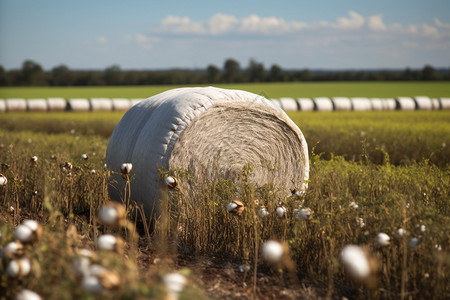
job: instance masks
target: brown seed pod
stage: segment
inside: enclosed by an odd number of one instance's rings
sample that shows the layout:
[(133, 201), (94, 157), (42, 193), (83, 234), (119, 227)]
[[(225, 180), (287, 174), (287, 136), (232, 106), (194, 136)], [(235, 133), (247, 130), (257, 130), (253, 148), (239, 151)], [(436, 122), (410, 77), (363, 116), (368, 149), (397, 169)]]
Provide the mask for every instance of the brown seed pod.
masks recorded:
[(228, 212), (239, 215), (243, 212), (245, 208), (243, 202), (242, 202), (238, 200), (234, 200), (228, 204), (227, 207)]
[(110, 290), (114, 290), (119, 288), (121, 284), (121, 280), (119, 275), (116, 271), (112, 270), (105, 270), (99, 275), (99, 279), (102, 286), (106, 289)]

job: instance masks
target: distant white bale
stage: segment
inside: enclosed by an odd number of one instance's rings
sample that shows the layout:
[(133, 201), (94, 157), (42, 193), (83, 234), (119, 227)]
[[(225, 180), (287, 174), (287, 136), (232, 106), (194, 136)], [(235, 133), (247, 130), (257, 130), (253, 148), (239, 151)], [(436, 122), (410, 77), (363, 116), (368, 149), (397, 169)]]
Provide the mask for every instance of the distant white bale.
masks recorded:
[(28, 99), (27, 102), (28, 111), (47, 111), (48, 109), (48, 105), (46, 99)]
[(281, 108), (281, 104), (280, 100), (272, 98), (272, 99), (269, 100), (273, 105), (279, 108)]
[(384, 109), (384, 104), (382, 99), (378, 98), (372, 98), (371, 97), (370, 102), (371, 100), (372, 110), (377, 111), (385, 110)]
[(131, 105), (132, 106), (133, 106), (142, 101), (144, 99), (140, 98), (132, 98), (134, 99), (130, 99)]
[(333, 104), (331, 100), (327, 97), (316, 97), (315, 99), (314, 97), (315, 110), (320, 111), (333, 111)]
[(395, 99), (391, 98), (383, 98), (385, 99), (381, 99), (383, 104), (383, 110), (390, 110), (388, 111), (396, 110), (396, 104), (397, 106)]
[(67, 107), (67, 102), (64, 98), (50, 97), (52, 98), (47, 98), (47, 103), (49, 112), (50, 111), (65, 111)]
[(372, 105), (370, 100), (368, 99), (370, 98), (360, 97), (353, 97), (355, 98), (351, 98), (353, 110), (356, 111), (368, 111), (372, 110)]
[(337, 111), (348, 111), (352, 110), (352, 105), (351, 100), (347, 97), (333, 97), (332, 100), (334, 105), (334, 109)]
[(128, 110), (131, 106), (131, 103), (129, 99), (123, 98), (113, 98), (112, 101), (113, 110), (116, 111), (124, 111)]
[(111, 99), (107, 98), (91, 98), (90, 102), (92, 111), (112, 111), (113, 109), (113, 107)]
[(91, 109), (89, 100), (85, 98), (74, 98), (69, 100), (68, 108), (72, 111), (81, 112), (89, 111)]
[(314, 103), (312, 99), (308, 98), (299, 98), (298, 97), (297, 102), (299, 106), (299, 109), (302, 111), (313, 111), (314, 109)]
[(6, 104), (4, 99), (0, 99), (0, 112), (6, 112)]
[(11, 98), (6, 100), (6, 107), (7, 111), (12, 112), (26, 111), (27, 109), (27, 104), (25, 99), (17, 98)]
[(416, 96), (415, 99), (417, 109), (422, 110), (430, 110), (434, 107), (432, 107), (432, 103), (429, 97), (425, 96)]
[(284, 111), (296, 111), (298, 110), (298, 106), (296, 101), (292, 98), (286, 97), (281, 97), (279, 101), (280, 101), (281, 107)]
[(415, 110), (416, 108), (416, 104), (414, 100), (410, 97), (398, 97), (397, 100), (397, 109), (407, 111)]
[(440, 98), (441, 108), (441, 109), (445, 110), (449, 110), (450, 108), (450, 98)]
[(432, 105), (432, 109), (435, 110), (439, 110), (441, 109), (441, 105), (439, 99), (435, 98), (433, 98), (431, 99)]

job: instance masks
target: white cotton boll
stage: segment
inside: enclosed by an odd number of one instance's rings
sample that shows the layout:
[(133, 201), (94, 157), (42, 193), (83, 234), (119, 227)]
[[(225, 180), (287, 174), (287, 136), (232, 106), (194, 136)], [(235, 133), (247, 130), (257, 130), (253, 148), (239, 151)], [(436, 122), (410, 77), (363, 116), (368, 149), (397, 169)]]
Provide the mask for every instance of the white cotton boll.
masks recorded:
[(275, 264), (280, 263), (284, 252), (284, 250), (282, 244), (276, 241), (266, 241), (262, 246), (262, 255), (263, 259), (270, 263)]
[(123, 163), (121, 166), (120, 171), (121, 169), (122, 174), (129, 174), (131, 172), (132, 168), (132, 163)]
[(108, 270), (102, 266), (97, 264), (92, 264), (89, 269), (89, 273), (91, 276), (95, 276), (99, 277)]
[(23, 245), (19, 242), (14, 241), (9, 243), (1, 250), (0, 254), (0, 258), (11, 257), (15, 256), (16, 255), (23, 250)]
[(110, 251), (111, 251), (115, 250), (117, 242), (117, 238), (115, 236), (108, 234), (106, 234), (99, 237), (97, 242), (99, 250)]
[(409, 241), (408, 246), (412, 248), (416, 248), (417, 247), (419, 242), (418, 238), (414, 238), (416, 237), (413, 238)]
[(24, 225), (28, 227), (33, 231), (37, 231), (39, 228), (39, 223), (37, 221), (33, 220), (25, 220), (21, 223)]
[(9, 277), (13, 278), (25, 276), (29, 274), (31, 269), (31, 265), (29, 259), (27, 258), (23, 258), (19, 259), (11, 260), (7, 267), (6, 272)]
[(104, 163), (103, 167), (106, 172), (107, 169), (108, 168), (106, 163)]
[(17, 294), (16, 295), (15, 300), (41, 300), (42, 298), (36, 293), (30, 290), (24, 289)]
[(260, 218), (264, 218), (269, 215), (269, 213), (266, 207), (261, 207), (258, 212), (258, 214)]
[(99, 278), (95, 277), (97, 276), (87, 276), (83, 277), (82, 284), (82, 288), (87, 291), (91, 293), (96, 294), (101, 293), (104, 289), (100, 282)]
[(437, 251), (442, 251), (442, 246), (438, 244), (437, 245), (436, 243), (435, 248)]
[(88, 159), (88, 155), (86, 154), (82, 154), (81, 157), (83, 160), (87, 160)]
[(81, 256), (80, 256), (76, 258), (75, 258), (72, 263), (72, 269), (76, 275), (83, 276), (87, 276), (89, 273), (91, 260), (89, 258)]
[(356, 208), (355, 209), (359, 207), (358, 204), (354, 203), (356, 202), (351, 202), (349, 206), (352, 208)]
[(423, 232), (427, 231), (426, 230), (426, 226), (422, 224), (420, 227), (420, 231)]
[(343, 264), (348, 273), (356, 280), (363, 280), (368, 277), (371, 271), (369, 262), (367, 257), (363, 250), (359, 246), (353, 245), (346, 245), (341, 252), (340, 257)]
[(165, 177), (165, 184), (170, 188), (175, 188), (177, 185), (177, 181), (174, 177), (170, 176), (169, 175), (166, 179)]
[(234, 202), (230, 202), (227, 206), (227, 211), (230, 212), (231, 212), (239, 206), (235, 203)]
[(90, 174), (96, 174), (96, 170), (94, 169), (93, 168), (90, 172), (92, 173)]
[(286, 211), (285, 207), (277, 207), (276, 209), (276, 213), (280, 218), (284, 216), (286, 212)]
[(31, 159), (32, 162), (37, 162), (38, 158), (37, 156), (32, 156)]
[(364, 219), (359, 217), (356, 221), (357, 221), (357, 225), (362, 228), (366, 225), (364, 221)]
[(379, 233), (375, 238), (376, 243), (381, 246), (388, 246), (390, 242), (390, 238), (387, 234), (383, 233)]
[(306, 208), (307, 209), (303, 209), (299, 210), (295, 216), (296, 219), (300, 219), (304, 220), (309, 219), (310, 215), (311, 217), (311, 213), (310, 209)]
[(402, 237), (406, 234), (406, 230), (402, 228), (399, 228), (396, 232), (396, 236), (398, 237)]
[(14, 238), (24, 243), (27, 243), (31, 241), (32, 239), (33, 231), (28, 226), (24, 225), (19, 225), (15, 230), (13, 236), (14, 234)]
[(106, 225), (113, 225), (117, 224), (118, 220), (118, 213), (116, 208), (111, 206), (105, 206), (101, 208), (99, 212), (99, 218), (102, 223)]
[(185, 277), (182, 275), (178, 273), (172, 273), (165, 275), (162, 280), (168, 292), (173, 298), (178, 299), (178, 293), (182, 291), (187, 281)]
[(1, 174), (0, 175), (0, 186), (3, 186), (7, 184), (7, 177), (5, 175)]

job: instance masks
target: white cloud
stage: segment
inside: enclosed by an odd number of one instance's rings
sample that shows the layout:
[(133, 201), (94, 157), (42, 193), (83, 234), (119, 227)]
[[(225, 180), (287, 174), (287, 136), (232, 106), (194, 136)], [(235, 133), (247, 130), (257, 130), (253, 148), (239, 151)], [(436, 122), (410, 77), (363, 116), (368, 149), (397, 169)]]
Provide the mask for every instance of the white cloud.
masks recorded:
[(383, 23), (382, 19), (382, 15), (380, 14), (381, 15), (376, 15), (369, 17), (368, 21), (368, 25), (369, 29), (376, 31), (386, 31), (387, 29), (386, 25)]
[(151, 49), (154, 45), (155, 44), (160, 41), (160, 38), (151, 36), (143, 35), (145, 34), (137, 33), (139, 34), (127, 35), (125, 39), (129, 42), (134, 42), (144, 49), (147, 50)]
[(356, 29), (360, 28), (364, 25), (365, 21), (364, 17), (363, 17), (357, 13), (351, 10), (350, 12), (349, 10), (349, 18), (346, 18), (342, 17), (337, 19), (337, 23), (332, 25), (333, 28), (342, 29)]
[(444, 23), (439, 20), (440, 19), (435, 18), (434, 20), (436, 25), (441, 28), (450, 29), (450, 24), (448, 23)]
[(239, 21), (236, 17), (219, 13), (218, 13), (214, 15), (208, 20), (206, 25), (210, 34), (215, 35), (225, 34), (230, 32), (236, 28), (239, 23)]
[(203, 24), (200, 22), (196, 22), (192, 21), (189, 17), (182, 17), (170, 15), (161, 21), (161, 25), (164, 31), (167, 31), (172, 33), (181, 34), (204, 34), (205, 30)]
[(97, 43), (102, 44), (107, 44), (108, 42), (107, 38), (103, 36), (99, 36), (97, 39)]

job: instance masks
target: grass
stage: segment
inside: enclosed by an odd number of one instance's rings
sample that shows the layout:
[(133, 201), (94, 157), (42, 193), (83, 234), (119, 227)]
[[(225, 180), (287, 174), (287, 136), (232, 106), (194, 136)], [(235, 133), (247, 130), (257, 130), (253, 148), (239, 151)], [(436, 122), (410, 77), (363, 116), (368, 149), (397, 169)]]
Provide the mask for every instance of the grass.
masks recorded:
[[(120, 274), (121, 284), (113, 293), (117, 299), (161, 299), (165, 292), (161, 279), (164, 274), (183, 268), (190, 282), (180, 297), (185, 299), (211, 296), (221, 298), (279, 297), (290, 294), (292, 298), (355, 298), (382, 297), (387, 299), (416, 298), (446, 298), (448, 290), (450, 216), (448, 148), (441, 145), (449, 138), (448, 112), (414, 112), (354, 113), (295, 113), (290, 115), (303, 131), (311, 149), (311, 174), (309, 188), (304, 197), (287, 197), (281, 205), (269, 186), (257, 187), (248, 184), (246, 178), (252, 167), (244, 168), (241, 182), (218, 181), (198, 186), (194, 198), (187, 197), (178, 189), (164, 191), (161, 204), (164, 209), (161, 216), (153, 224), (141, 215), (139, 206), (128, 206), (128, 218), (137, 226), (140, 237), (136, 242), (127, 238), (131, 233), (125, 229), (111, 229), (100, 224), (96, 217), (98, 211), (108, 200), (107, 192), (109, 171), (103, 169), (103, 158), (110, 133), (122, 114), (65, 113), (45, 114), (4, 114), (0, 120), (0, 150), (1, 173), (7, 176), (8, 184), (0, 188), (0, 213), (1, 247), (12, 240), (13, 229), (24, 219), (35, 218), (45, 226), (41, 241), (25, 250), (26, 256), (32, 260), (32, 275), (13, 281), (5, 275), (5, 265), (0, 265), (0, 299), (11, 298), (22, 286), (34, 290), (46, 299), (86, 299), (107, 298), (108, 294), (96, 297), (80, 288), (80, 280), (72, 270), (72, 261), (77, 257), (76, 250), (82, 248), (96, 249), (96, 235), (112, 232), (126, 240), (125, 254), (97, 251), (96, 262)], [(339, 261), (339, 253), (345, 244), (364, 245), (378, 263), (379, 269), (374, 280), (374, 289), (350, 279)], [(270, 238), (287, 242), (295, 268), (271, 268), (260, 259), (259, 246)], [(229, 214), (225, 206), (236, 197), (244, 203), (245, 209), (241, 216)], [(297, 220), (292, 217), (294, 209), (301, 206), (314, 212), (309, 220)], [(381, 231), (391, 236), (391, 246), (379, 247), (373, 239)], [(256, 215), (261, 205), (265, 205), (271, 214), (262, 220)], [(279, 204), (287, 209), (286, 217), (280, 219), (274, 212)], [(169, 170), (180, 180), (191, 180), (182, 170)], [(70, 175), (60, 169), (67, 160), (74, 164)], [(406, 229), (407, 235), (401, 238), (394, 236), (399, 227)], [(417, 248), (407, 247), (412, 237), (420, 239)], [(379, 142), (392, 144), (372, 154)], [(241, 273), (237, 270), (241, 265), (249, 267), (250, 271)], [(438, 156), (435, 148), (440, 142), (443, 152)], [(38, 163), (32, 163), (29, 158), (34, 155), (38, 156)], [(90, 155), (87, 161), (81, 159), (82, 152)], [(349, 205), (355, 201), (359, 207), (355, 209)], [(249, 290), (254, 284), (254, 275), (256, 280), (256, 290)], [(154, 228), (153, 232), (145, 230), (145, 226)], [(361, 227), (360, 217), (366, 225)]]
[[(241, 84), (214, 84), (214, 86), (232, 89), (239, 89), (263, 95), (268, 98), (291, 97), (336, 97), (340, 96), (353, 97), (370, 97), (393, 98), (401, 96), (409, 96), (450, 97), (450, 82), (296, 82), (294, 83), (263, 83)], [(169, 86), (135, 86), (113, 87), (4, 87), (0, 88), (0, 98), (45, 98), (47, 97), (80, 98), (104, 97), (117, 98), (123, 97), (128, 98), (146, 98), (164, 91), (181, 86), (167, 85)]]

